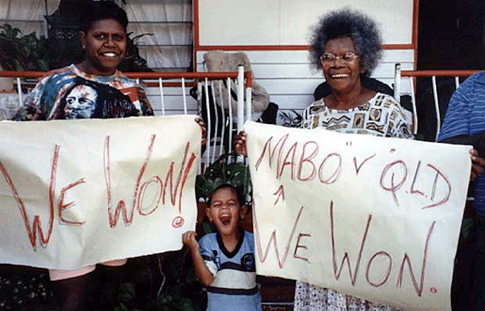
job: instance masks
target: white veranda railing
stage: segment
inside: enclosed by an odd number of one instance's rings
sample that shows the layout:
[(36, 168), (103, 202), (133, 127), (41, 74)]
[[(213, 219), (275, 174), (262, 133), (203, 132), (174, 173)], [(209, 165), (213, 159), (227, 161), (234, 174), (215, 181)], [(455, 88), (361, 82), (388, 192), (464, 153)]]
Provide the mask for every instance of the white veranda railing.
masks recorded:
[[(460, 79), (465, 78), (479, 71), (480, 70), (421, 70), (417, 71), (401, 70), (401, 66), (398, 62), (395, 67), (394, 88), (394, 97), (399, 100), (404, 95), (409, 95), (411, 99), (413, 119), (413, 133), (418, 134), (418, 124), (420, 123), (418, 119), (418, 109), (420, 105), (428, 105), (429, 103), (420, 100), (417, 96), (416, 86), (417, 78), (424, 78), (430, 79), (432, 96), (432, 102), (434, 110), (433, 119), (435, 119), (435, 126), (434, 141), (437, 140), (442, 122), (442, 117), (444, 114), (448, 104), (449, 96), (451, 96), (452, 92), (458, 88), (460, 83)], [(443, 85), (438, 82), (437, 78), (443, 78), (448, 77), (454, 80), (454, 86), (453, 90), (447, 90), (448, 96), (445, 98), (440, 99), (440, 88)], [(431, 115), (423, 115), (421, 117), (431, 121)]]
[[(244, 68), (240, 66), (237, 72), (170, 72), (164, 73), (152, 72), (124, 73), (129, 77), (136, 80), (146, 87), (145, 89), (156, 115), (193, 114), (200, 115), (202, 110), (207, 111), (205, 121), (207, 125), (209, 140), (205, 149), (202, 163), (207, 164), (212, 163), (225, 152), (230, 153), (232, 149), (232, 138), (233, 128), (237, 123), (237, 131), (240, 131), (245, 121), (250, 118), (251, 110), (251, 89), (252, 79), (250, 74), (244, 72)], [(15, 87), (10, 91), (0, 93), (0, 120), (9, 118), (23, 102), (31, 89), (40, 77), (44, 76), (46, 72), (32, 72), (0, 71), (0, 77), (12, 78)], [(222, 88), (229, 90), (234, 83), (237, 90), (237, 112), (233, 111), (231, 104), (225, 105), (229, 110), (217, 109), (216, 105), (225, 101), (231, 102), (231, 91), (222, 92)], [(215, 100), (216, 92), (220, 98)], [(210, 91), (219, 88), (219, 92)], [(223, 94), (228, 96), (223, 99)], [(223, 137), (229, 137), (225, 141)]]

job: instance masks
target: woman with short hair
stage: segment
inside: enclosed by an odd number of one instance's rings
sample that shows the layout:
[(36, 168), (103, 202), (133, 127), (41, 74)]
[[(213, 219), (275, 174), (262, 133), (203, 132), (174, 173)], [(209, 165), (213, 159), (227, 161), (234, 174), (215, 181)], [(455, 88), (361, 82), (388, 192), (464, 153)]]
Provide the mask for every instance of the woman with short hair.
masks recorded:
[[(307, 129), (322, 128), (343, 133), (365, 134), (383, 137), (396, 137), (410, 139), (414, 138), (402, 108), (392, 96), (366, 88), (362, 83), (362, 78), (369, 76), (376, 67), (381, 56), (381, 36), (376, 24), (372, 19), (359, 12), (347, 8), (330, 12), (322, 17), (313, 32), (310, 51), (310, 59), (313, 67), (322, 70), (331, 92), (327, 96), (316, 101), (304, 110), (303, 115), (302, 127)], [(295, 295), (295, 311), (392, 310), (397, 310), (395, 308), (364, 300), (303, 282), (297, 281)], [(242, 154), (247, 154), (244, 133), (236, 139), (235, 150)]]

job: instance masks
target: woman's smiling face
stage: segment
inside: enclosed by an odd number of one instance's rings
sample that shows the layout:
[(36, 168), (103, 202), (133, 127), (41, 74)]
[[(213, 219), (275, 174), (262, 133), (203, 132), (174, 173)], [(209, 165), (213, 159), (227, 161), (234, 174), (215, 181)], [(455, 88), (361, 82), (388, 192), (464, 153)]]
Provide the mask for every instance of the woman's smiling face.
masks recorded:
[(333, 92), (344, 92), (353, 90), (356, 86), (360, 85), (360, 76), (365, 70), (361, 64), (360, 58), (358, 57), (350, 61), (341, 58), (347, 53), (351, 53), (358, 55), (352, 39), (349, 37), (342, 37), (328, 40), (326, 44), (325, 53), (329, 53), (338, 57), (333, 61), (321, 63), (326, 80)]
[(93, 23), (91, 28), (87, 33), (81, 32), (80, 35), (82, 45), (86, 53), (86, 59), (84, 62), (84, 70), (88, 73), (98, 75), (111, 75), (115, 73), (116, 68), (124, 59), (126, 51), (126, 33), (124, 27), (117, 21), (113, 19), (105, 19), (103, 20), (99, 20)]

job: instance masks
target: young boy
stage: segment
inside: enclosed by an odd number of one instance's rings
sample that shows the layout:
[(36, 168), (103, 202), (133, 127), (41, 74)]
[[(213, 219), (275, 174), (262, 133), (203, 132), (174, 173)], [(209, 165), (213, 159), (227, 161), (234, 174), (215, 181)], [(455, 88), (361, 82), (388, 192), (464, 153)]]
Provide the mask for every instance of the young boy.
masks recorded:
[(189, 247), (194, 263), (196, 276), (203, 285), (207, 287), (208, 297), (207, 311), (243, 311), (247, 310), (256, 311), (262, 311), (261, 298), (255, 279), (256, 279), (254, 252), (254, 243), (253, 234), (240, 228), (239, 221), (244, 215), (241, 196), (233, 186), (225, 184), (217, 188), (209, 197), (209, 206), (206, 211), (207, 217), (215, 226), (218, 232), (208, 234), (202, 237), (198, 243), (196, 239), (196, 233), (192, 231), (183, 234), (183, 243)]

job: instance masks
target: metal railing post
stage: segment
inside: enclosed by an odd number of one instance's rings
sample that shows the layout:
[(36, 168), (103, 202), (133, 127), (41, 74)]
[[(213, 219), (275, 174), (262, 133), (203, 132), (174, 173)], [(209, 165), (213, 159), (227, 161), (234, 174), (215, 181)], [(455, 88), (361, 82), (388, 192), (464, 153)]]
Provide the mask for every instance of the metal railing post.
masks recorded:
[(438, 94), (437, 87), (436, 76), (433, 75), (431, 78), (432, 80), (432, 85), (434, 102), (435, 106), (436, 118), (436, 132), (435, 141), (439, 140), (438, 139), (439, 134), (441, 125), (441, 120), (440, 111)]
[(207, 121), (207, 133), (206, 154), (206, 164), (208, 165), (210, 162), (210, 157), (211, 141), (210, 136), (211, 138), (211, 123), (210, 110), (209, 95), (208, 82), (208, 78), (205, 78), (204, 82), (205, 98), (206, 102), (207, 118), (206, 123)]
[(228, 90), (227, 95), (228, 99), (227, 99), (229, 103), (230, 103), (228, 107), (229, 125), (229, 139), (228, 144), (229, 144), (228, 148), (228, 152), (231, 153), (232, 149), (232, 143), (233, 127), (233, 123), (234, 117), (233, 119), (232, 103), (231, 101), (232, 99), (230, 91), (232, 86), (232, 82), (230, 78), (227, 78), (227, 86)]
[(239, 67), (238, 65), (238, 75), (237, 82), (238, 80), (237, 91), (237, 129), (238, 133), (241, 131), (244, 124), (244, 67), (240, 65)]
[(401, 78), (401, 65), (400, 63), (396, 63), (395, 66), (394, 85), (394, 98), (399, 102), (400, 102)]
[(159, 78), (159, 85), (160, 97), (161, 101), (162, 115), (165, 116), (165, 104), (164, 100), (163, 85), (163, 79), (161, 78)]

